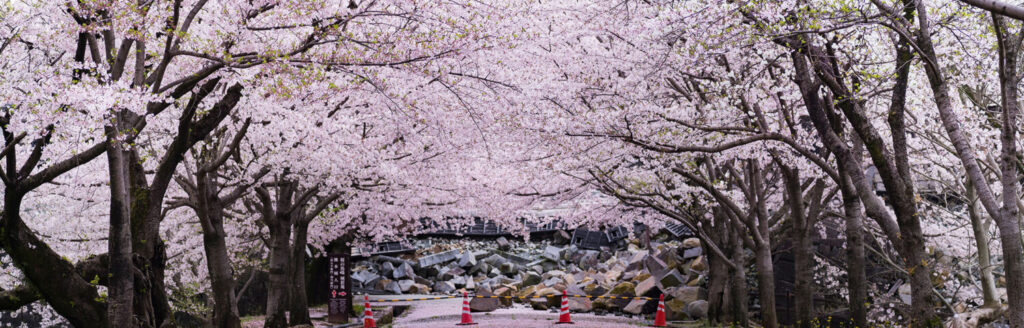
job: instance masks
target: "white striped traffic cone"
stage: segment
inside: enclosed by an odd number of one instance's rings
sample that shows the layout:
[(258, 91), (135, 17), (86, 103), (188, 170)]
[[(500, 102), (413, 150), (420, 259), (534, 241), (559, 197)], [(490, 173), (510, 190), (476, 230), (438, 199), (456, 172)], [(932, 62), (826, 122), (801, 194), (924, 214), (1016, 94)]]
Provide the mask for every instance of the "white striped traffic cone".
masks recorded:
[(478, 323), (473, 322), (471, 317), (469, 301), (467, 292), (464, 292), (464, 301), (462, 307), (461, 322), (456, 325), (475, 325)]
[(659, 301), (654, 323), (650, 326), (655, 327), (667, 327), (666, 319), (664, 299), (664, 294), (660, 294)]
[(569, 311), (568, 300), (567, 292), (563, 290), (563, 294), (561, 304), (559, 320), (556, 324), (575, 324), (571, 320)]
[(368, 299), (368, 295), (364, 295), (365, 304), (364, 307), (364, 328), (376, 328), (375, 320), (372, 312), (370, 304)]

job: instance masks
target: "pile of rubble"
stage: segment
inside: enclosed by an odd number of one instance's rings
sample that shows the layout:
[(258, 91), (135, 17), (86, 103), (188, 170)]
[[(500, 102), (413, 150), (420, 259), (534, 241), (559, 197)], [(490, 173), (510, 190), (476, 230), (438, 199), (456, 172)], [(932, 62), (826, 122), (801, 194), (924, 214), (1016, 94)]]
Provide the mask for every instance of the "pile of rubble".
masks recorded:
[[(498, 295), (502, 298), (473, 298), (470, 304), (472, 311), (487, 312), (519, 302), (541, 310), (558, 308), (563, 290), (570, 295), (588, 295), (592, 298), (574, 296), (568, 301), (572, 312), (647, 314), (656, 312), (658, 296), (664, 294), (669, 320), (702, 319), (707, 313), (706, 292), (703, 287), (707, 270), (707, 263), (698, 240), (693, 238), (682, 241), (651, 242), (649, 250), (634, 239), (620, 249), (585, 250), (569, 244), (563, 232), (551, 242), (527, 242), (502, 238), (493, 241), (441, 240), (421, 240), (418, 253), (395, 256), (375, 256), (356, 263), (352, 277), (354, 286), (390, 294), (461, 294), (464, 290), (482, 296)], [(639, 298), (619, 298), (635, 296), (649, 297), (650, 300)]]

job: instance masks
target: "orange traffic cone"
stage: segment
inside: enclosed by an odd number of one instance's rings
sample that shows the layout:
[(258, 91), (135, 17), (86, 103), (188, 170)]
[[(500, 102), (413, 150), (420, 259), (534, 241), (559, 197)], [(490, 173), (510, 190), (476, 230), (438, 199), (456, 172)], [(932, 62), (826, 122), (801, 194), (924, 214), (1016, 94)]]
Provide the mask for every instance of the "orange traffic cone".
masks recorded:
[(376, 328), (375, 320), (372, 312), (368, 297), (368, 295), (364, 295), (365, 302), (364, 309), (364, 328)]
[(655, 327), (667, 327), (665, 312), (664, 296), (662, 293), (659, 298), (659, 301), (654, 323), (650, 326)]
[(565, 291), (563, 289), (563, 294), (562, 299), (559, 320), (556, 324), (575, 324), (571, 321), (570, 316), (568, 302), (568, 297)]
[(478, 323), (473, 322), (471, 317), (469, 301), (467, 292), (464, 292), (464, 301), (462, 307), (461, 322), (456, 325), (475, 325)]

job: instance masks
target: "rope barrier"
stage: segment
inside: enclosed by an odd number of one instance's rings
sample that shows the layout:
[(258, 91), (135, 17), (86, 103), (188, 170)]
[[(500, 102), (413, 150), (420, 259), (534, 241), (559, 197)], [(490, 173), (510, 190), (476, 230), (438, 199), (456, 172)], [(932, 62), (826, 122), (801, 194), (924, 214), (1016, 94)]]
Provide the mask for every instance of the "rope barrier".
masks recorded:
[[(405, 302), (450, 299), (458, 298), (458, 296), (438, 296), (436, 297), (431, 297), (407, 299), (370, 300), (371, 303)], [(572, 297), (598, 299), (621, 299), (625, 300), (640, 299), (651, 301), (655, 298), (640, 296), (601, 296), (579, 295), (565, 295), (568, 297)], [(563, 295), (553, 294), (552, 295), (524, 297), (516, 296), (489, 296), (475, 295), (469, 297), (473, 298), (511, 299), (527, 299), (553, 297), (563, 297)]]

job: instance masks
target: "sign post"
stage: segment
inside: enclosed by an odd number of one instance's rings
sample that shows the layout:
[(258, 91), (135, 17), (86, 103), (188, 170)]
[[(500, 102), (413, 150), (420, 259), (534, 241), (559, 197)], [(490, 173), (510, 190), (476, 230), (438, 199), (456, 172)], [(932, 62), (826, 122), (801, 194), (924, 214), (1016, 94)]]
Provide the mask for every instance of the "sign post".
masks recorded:
[(351, 293), (351, 251), (350, 247), (345, 246), (341, 253), (328, 253), (329, 265), (329, 281), (328, 322), (333, 323), (348, 323), (352, 306), (353, 297)]

